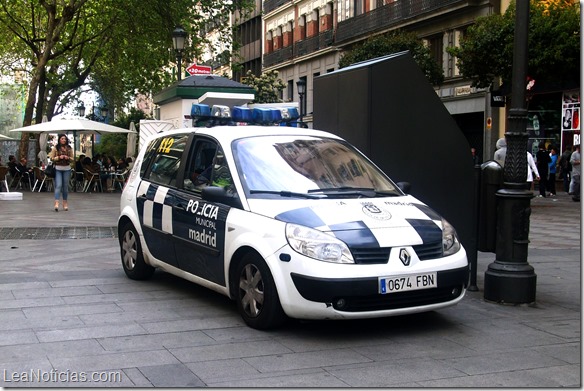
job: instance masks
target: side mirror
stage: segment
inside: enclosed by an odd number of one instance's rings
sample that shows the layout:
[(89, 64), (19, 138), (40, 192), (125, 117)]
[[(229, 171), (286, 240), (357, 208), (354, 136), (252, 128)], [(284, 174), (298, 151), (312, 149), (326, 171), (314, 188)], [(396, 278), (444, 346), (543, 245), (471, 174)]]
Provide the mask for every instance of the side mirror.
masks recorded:
[(226, 191), (225, 188), (217, 186), (207, 186), (202, 189), (202, 199), (211, 202), (224, 204), (233, 207), (240, 209), (243, 209), (243, 206), (237, 194), (231, 194)]
[(395, 184), (406, 194), (409, 194), (411, 190), (411, 184), (408, 182), (399, 182)]

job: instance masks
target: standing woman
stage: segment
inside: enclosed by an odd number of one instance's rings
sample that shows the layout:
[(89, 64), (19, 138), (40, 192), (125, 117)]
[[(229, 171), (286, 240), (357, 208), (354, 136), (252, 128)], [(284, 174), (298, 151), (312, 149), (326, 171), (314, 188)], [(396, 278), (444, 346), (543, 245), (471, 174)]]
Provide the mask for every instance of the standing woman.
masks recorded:
[(57, 144), (53, 147), (49, 156), (55, 167), (54, 189), (55, 199), (54, 208), (57, 213), (59, 209), (59, 198), (62, 191), (63, 205), (63, 209), (68, 212), (68, 204), (67, 200), (68, 194), (68, 186), (71, 173), (71, 163), (73, 160), (73, 151), (69, 144), (68, 137), (64, 134), (59, 134)]

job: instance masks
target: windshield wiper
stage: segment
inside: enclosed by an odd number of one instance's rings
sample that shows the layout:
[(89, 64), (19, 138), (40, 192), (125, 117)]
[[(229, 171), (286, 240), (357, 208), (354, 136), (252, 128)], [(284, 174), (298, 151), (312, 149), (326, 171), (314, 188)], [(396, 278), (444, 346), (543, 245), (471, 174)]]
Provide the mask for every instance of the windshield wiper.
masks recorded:
[(323, 192), (321, 193), (334, 192), (340, 192), (353, 191), (357, 192), (366, 191), (371, 191), (375, 192), (375, 188), (364, 188), (354, 187), (342, 186), (344, 187), (324, 188), (314, 189), (308, 190), (308, 193), (318, 193)]
[(249, 190), (250, 194), (271, 194), (278, 195), (284, 197), (295, 197), (311, 199), (317, 199), (322, 197), (318, 197), (320, 196), (304, 193), (300, 193), (288, 191), (283, 190), (283, 191), (266, 190), (262, 190), (252, 189), (253, 190)]
[(373, 188), (367, 188), (353, 187), (344, 186), (340, 187), (332, 188), (328, 188), (312, 189), (307, 192), (311, 194), (317, 193), (321, 193), (325, 194), (329, 193), (339, 193), (343, 195), (357, 195), (370, 196), (373, 192), (375, 196), (398, 196), (400, 195), (392, 192), (382, 191), (378, 191)]

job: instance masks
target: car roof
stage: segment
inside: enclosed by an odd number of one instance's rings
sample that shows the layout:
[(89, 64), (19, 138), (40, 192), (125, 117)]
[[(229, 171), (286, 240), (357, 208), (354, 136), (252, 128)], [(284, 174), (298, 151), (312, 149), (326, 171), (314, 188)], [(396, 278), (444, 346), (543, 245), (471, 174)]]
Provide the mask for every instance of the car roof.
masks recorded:
[(206, 135), (216, 138), (222, 145), (228, 145), (234, 140), (242, 138), (257, 136), (299, 135), (340, 139), (340, 137), (331, 133), (323, 131), (306, 128), (301, 128), (282, 126), (268, 126), (249, 125), (245, 126), (218, 126), (208, 127), (190, 128), (174, 129), (156, 134), (155, 138), (163, 137), (177, 134), (192, 133), (196, 133), (200, 135)]

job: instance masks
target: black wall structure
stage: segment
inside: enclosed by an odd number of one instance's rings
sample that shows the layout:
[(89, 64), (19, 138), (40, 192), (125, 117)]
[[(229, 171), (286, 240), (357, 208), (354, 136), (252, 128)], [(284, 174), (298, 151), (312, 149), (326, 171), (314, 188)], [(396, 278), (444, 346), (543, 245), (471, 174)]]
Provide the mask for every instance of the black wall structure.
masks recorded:
[(465, 248), (472, 267), (476, 269), (477, 245), (476, 221), (477, 217), (475, 173), (469, 145), (463, 134), (409, 53), (402, 52), (347, 67), (318, 77), (314, 79), (314, 128), (331, 132), (345, 138), (368, 156), (396, 182), (405, 181), (412, 183), (411, 194), (427, 204), (444, 217), (454, 226)]

